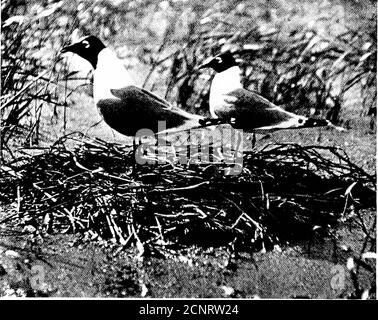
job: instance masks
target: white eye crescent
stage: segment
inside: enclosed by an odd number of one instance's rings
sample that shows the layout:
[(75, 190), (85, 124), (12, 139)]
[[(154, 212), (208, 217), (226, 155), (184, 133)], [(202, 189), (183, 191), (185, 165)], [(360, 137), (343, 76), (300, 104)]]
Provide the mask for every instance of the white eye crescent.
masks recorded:
[(85, 48), (89, 48), (90, 45), (88, 41), (87, 40), (83, 40), (82, 43), (83, 44)]
[(217, 63), (222, 63), (222, 58), (218, 57), (215, 58), (215, 59)]

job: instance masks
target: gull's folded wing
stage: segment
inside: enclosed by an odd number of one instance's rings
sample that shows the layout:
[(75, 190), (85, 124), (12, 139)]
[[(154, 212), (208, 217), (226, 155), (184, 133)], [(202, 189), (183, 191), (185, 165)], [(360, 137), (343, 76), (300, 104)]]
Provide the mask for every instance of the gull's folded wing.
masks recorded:
[[(179, 127), (189, 120), (197, 119), (197, 117), (177, 108), (173, 108), (168, 102), (148, 91), (134, 86), (126, 86), (128, 87), (117, 89), (112, 89), (111, 92), (115, 98), (109, 98), (98, 101), (97, 105), (106, 123), (114, 129), (123, 134), (128, 135), (134, 135), (138, 130), (143, 128), (151, 130), (155, 132), (174, 127)], [(165, 121), (164, 127), (158, 127), (158, 121)]]
[(235, 126), (248, 130), (248, 129), (265, 128), (269, 129), (299, 126), (303, 123), (305, 118), (286, 111), (280, 107), (275, 105), (255, 92), (241, 88), (229, 92), (225, 97), (225, 104), (215, 110), (218, 117), (223, 118), (234, 118)]
[[(138, 91), (145, 94), (146, 95), (153, 99), (170, 108), (172, 107), (169, 102), (165, 100), (157, 95), (143, 88), (140, 88), (136, 86), (131, 85), (124, 89), (131, 91), (129, 90), (131, 90), (135, 92)], [(117, 89), (113, 89), (112, 92), (117, 90)], [(122, 92), (119, 94), (122, 95)], [(123, 91), (121, 90), (123, 89), (119, 89), (119, 90)]]

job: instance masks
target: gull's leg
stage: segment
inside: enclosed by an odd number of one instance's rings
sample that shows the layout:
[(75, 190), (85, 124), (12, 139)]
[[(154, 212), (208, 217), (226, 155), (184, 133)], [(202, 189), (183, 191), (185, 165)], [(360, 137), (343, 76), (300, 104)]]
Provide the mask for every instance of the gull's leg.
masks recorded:
[[(139, 137), (134, 136), (133, 139), (133, 153), (132, 151), (133, 156), (132, 169), (132, 173), (135, 173), (137, 166), (137, 154), (138, 148), (140, 144), (140, 142)], [(139, 144), (138, 142), (139, 140)]]
[[(164, 140), (165, 153), (167, 157), (167, 159), (171, 159), (171, 161), (174, 161), (177, 157), (177, 152), (175, 147), (172, 141), (166, 140)], [(159, 148), (159, 144), (158, 142), (158, 146)]]
[[(215, 141), (214, 144), (213, 150), (214, 156), (216, 153), (217, 160), (220, 161), (224, 161), (224, 155), (225, 149), (223, 144), (224, 142), (224, 134), (222, 129), (221, 131), (219, 141)], [(220, 141), (220, 145), (218, 144)]]
[(256, 134), (257, 133), (253, 132), (252, 139), (252, 149), (254, 149), (256, 144)]
[(321, 143), (322, 141), (322, 129), (323, 128), (319, 127), (318, 132), (318, 138), (317, 136), (316, 142)]
[(137, 147), (137, 142), (136, 141), (137, 139), (134, 135), (133, 140), (133, 154), (135, 155)]
[(133, 156), (132, 167), (132, 173), (134, 173), (136, 168), (136, 152), (137, 146), (136, 139), (137, 139), (134, 135), (133, 140), (133, 147), (132, 151)]
[(244, 138), (243, 133), (238, 131), (237, 134), (237, 140), (235, 149), (237, 149), (234, 151), (238, 152), (241, 152), (243, 155), (243, 150)]
[(223, 130), (220, 130), (220, 143), (219, 152), (221, 156), (222, 154), (222, 158), (223, 158), (224, 152), (224, 135)]

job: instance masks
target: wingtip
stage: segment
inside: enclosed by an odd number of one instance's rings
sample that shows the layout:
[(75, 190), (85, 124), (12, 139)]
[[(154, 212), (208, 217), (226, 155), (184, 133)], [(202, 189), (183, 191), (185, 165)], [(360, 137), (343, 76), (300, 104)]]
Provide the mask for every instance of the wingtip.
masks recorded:
[(201, 119), (199, 122), (201, 126), (205, 127), (207, 126), (218, 125), (222, 123), (222, 120), (221, 120), (217, 118), (203, 118), (205, 119)]
[(337, 126), (333, 124), (329, 121), (328, 122), (328, 126), (340, 132), (344, 132), (349, 131), (345, 128), (340, 126)]

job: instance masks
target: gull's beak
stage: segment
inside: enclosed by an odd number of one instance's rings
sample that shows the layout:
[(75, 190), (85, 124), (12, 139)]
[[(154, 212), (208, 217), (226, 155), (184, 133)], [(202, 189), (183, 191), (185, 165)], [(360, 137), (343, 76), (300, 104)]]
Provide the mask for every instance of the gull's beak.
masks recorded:
[(202, 64), (198, 66), (198, 69), (201, 69), (210, 67), (211, 64), (213, 60), (213, 57), (211, 57), (207, 59)]
[(66, 46), (61, 49), (60, 54), (62, 54), (68, 52), (75, 52), (75, 44), (70, 45)]
[(198, 69), (201, 69), (209, 67), (209, 64), (208, 63), (204, 63), (200, 65), (199, 64)]

